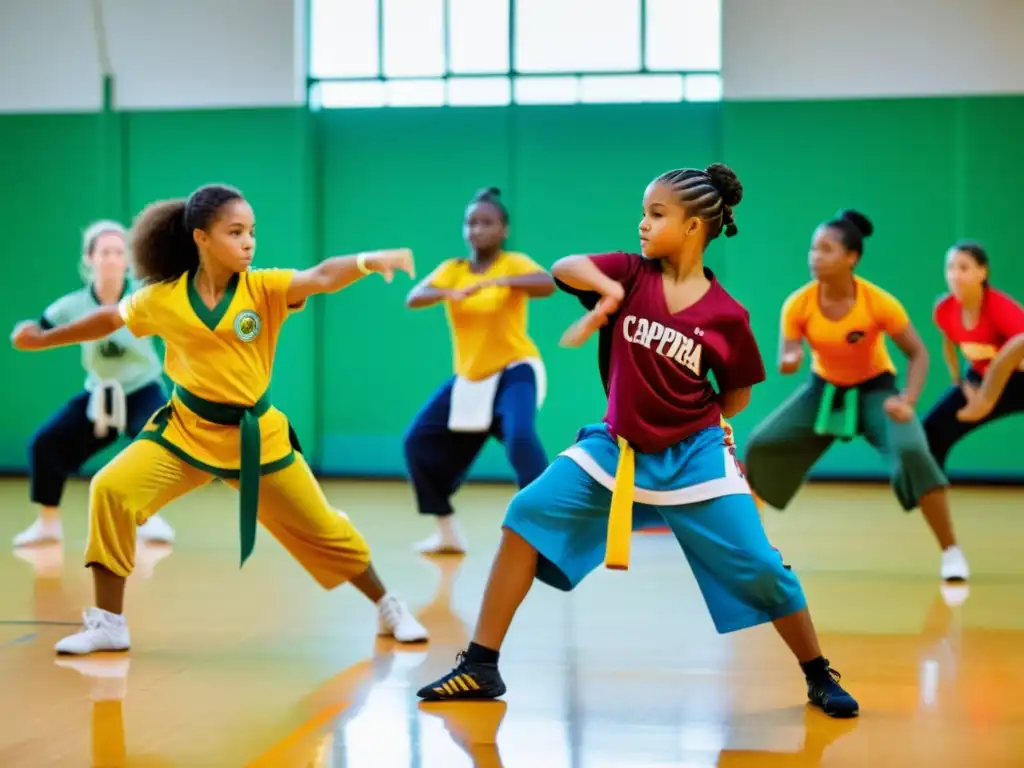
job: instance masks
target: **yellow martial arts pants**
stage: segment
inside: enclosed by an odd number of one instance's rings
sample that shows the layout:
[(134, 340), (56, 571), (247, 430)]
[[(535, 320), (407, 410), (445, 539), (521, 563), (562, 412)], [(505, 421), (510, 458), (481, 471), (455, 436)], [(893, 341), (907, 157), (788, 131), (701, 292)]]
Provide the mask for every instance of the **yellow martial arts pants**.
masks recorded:
[[(90, 518), (86, 565), (99, 564), (118, 576), (127, 578), (134, 566), (137, 527), (171, 501), (209, 482), (212, 476), (186, 463), (153, 441), (139, 440), (132, 443), (97, 474), (90, 484)], [(261, 478), (259, 502), (259, 521), (323, 587), (329, 589), (348, 581), (365, 571), (371, 561), (368, 545), (349, 520), (332, 508), (303, 457), (298, 452), (292, 465)], [(238, 481), (226, 481), (236, 488)]]

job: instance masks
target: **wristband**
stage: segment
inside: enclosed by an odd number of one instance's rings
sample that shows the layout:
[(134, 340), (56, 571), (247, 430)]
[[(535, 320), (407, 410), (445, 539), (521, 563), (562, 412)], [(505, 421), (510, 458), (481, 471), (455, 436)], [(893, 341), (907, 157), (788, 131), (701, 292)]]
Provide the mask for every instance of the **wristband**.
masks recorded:
[(371, 274), (372, 270), (369, 269), (366, 264), (368, 254), (364, 252), (357, 254), (356, 263), (357, 268), (361, 274), (366, 275)]

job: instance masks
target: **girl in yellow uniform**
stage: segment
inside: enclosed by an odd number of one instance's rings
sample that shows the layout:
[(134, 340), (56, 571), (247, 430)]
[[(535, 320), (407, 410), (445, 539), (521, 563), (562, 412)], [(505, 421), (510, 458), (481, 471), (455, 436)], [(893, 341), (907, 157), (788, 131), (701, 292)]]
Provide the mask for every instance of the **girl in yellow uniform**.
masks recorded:
[(371, 563), (368, 545), (346, 516), (331, 507), (296, 445), (285, 416), (270, 404), (269, 385), (279, 334), (285, 319), (312, 295), (335, 292), (375, 271), (390, 281), (396, 270), (413, 274), (412, 253), (402, 249), (331, 258), (308, 270), (250, 269), (255, 247), (254, 212), (239, 191), (226, 186), (205, 186), (185, 200), (165, 201), (148, 206), (136, 220), (133, 235), (135, 274), (146, 285), (113, 307), (102, 307), (76, 321), (45, 331), (33, 323), (21, 323), (12, 336), (16, 348), (34, 350), (101, 339), (125, 325), (138, 338), (159, 334), (166, 344), (165, 369), (175, 388), (170, 402), (153, 416), (135, 441), (93, 478), (90, 488), (90, 525), (85, 564), (92, 568), (97, 606), (86, 611), (84, 630), (57, 642), (56, 651), (75, 654), (128, 649), (131, 638), (122, 612), (125, 581), (135, 565), (135, 529), (168, 503), (218, 477), (240, 489), (241, 563), (254, 549), (257, 518), (327, 590), (349, 581), (379, 607), (379, 631), (405, 643), (426, 640), (426, 631), (399, 600), (385, 591)]
[(445, 261), (410, 293), (406, 304), (411, 308), (427, 307), (443, 301), (451, 330), (455, 375), (439, 387), (417, 415), (404, 440), (405, 458), (421, 514), (435, 516), (439, 531), (416, 546), (422, 553), (465, 552), (466, 540), (454, 522), (450, 498), (460, 486), (477, 455), (491, 435), (502, 441), (520, 488), (527, 486), (546, 469), (548, 461), (536, 431), (535, 416), (545, 397), (546, 379), (539, 352), (527, 332), (527, 300), (549, 296), (556, 290), (552, 276), (524, 254), (504, 251), (510, 219), (496, 187), (478, 193), (467, 208), (463, 231), (473, 257)]
[[(801, 367), (805, 340), (812, 352), (812, 372), (809, 380), (755, 429), (748, 441), (745, 465), (750, 486), (767, 504), (783, 510), (798, 491), (811, 467), (837, 438), (846, 442), (861, 434), (891, 462), (893, 489), (906, 512), (920, 507), (943, 552), (941, 574), (948, 581), (968, 578), (967, 562), (958, 548), (951, 523), (946, 490), (949, 482), (930, 453), (924, 432), (914, 412), (927, 374), (928, 353), (901, 303), (889, 293), (853, 273), (863, 251), (863, 241), (874, 231), (869, 219), (854, 211), (842, 211), (838, 217), (816, 228), (809, 259), (814, 280), (790, 295), (782, 308), (780, 373), (793, 374)], [(896, 369), (884, 342), (888, 335), (910, 360), (903, 390), (897, 389)]]

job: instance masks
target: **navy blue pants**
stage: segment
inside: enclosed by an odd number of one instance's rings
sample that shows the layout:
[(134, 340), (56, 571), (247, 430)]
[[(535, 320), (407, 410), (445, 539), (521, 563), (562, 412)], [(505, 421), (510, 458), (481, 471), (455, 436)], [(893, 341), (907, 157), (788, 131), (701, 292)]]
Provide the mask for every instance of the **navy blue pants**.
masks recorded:
[[(105, 438), (97, 438), (94, 433), (94, 426), (87, 416), (87, 407), (91, 393), (83, 392), (72, 399), (46, 421), (33, 436), (29, 450), (30, 482), (31, 501), (39, 505), (55, 507), (59, 505), (67, 478), (78, 471), (87, 460), (116, 441), (119, 433), (111, 429)], [(132, 439), (141, 431), (150, 417), (167, 402), (167, 394), (160, 383), (154, 383), (126, 396), (127, 432)]]
[(502, 442), (514, 471), (519, 488), (525, 487), (542, 474), (549, 463), (536, 431), (537, 384), (531, 365), (522, 364), (505, 371), (500, 378), (495, 399), (494, 418), (490, 432), (471, 433), (453, 432), (448, 427), (450, 400), (454, 377), (441, 386), (419, 412), (404, 438), (405, 459), (421, 514), (446, 516), (453, 514), (450, 498), (463, 482), (471, 466), (490, 436)]
[[(950, 387), (933, 406), (925, 417), (923, 424), (931, 452), (940, 466), (944, 469), (948, 455), (954, 445), (973, 431), (983, 425), (1012, 414), (1024, 413), (1024, 372), (1015, 372), (1010, 377), (997, 403), (988, 416), (976, 422), (963, 422), (957, 419), (956, 412), (967, 404), (960, 387)], [(975, 384), (980, 384), (982, 377), (972, 369), (967, 374), (966, 379)]]

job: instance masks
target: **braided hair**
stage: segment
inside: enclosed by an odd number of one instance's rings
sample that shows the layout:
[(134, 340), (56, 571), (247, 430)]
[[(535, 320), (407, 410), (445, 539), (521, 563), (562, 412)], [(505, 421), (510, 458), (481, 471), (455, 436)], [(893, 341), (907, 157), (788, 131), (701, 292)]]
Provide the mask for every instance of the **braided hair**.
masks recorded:
[(656, 182), (671, 186), (684, 206), (691, 215), (701, 218), (707, 225), (706, 243), (724, 233), (726, 237), (732, 237), (738, 233), (732, 209), (742, 201), (743, 188), (734, 171), (726, 165), (716, 162), (704, 170), (692, 169), (678, 169), (665, 172), (657, 178)]

